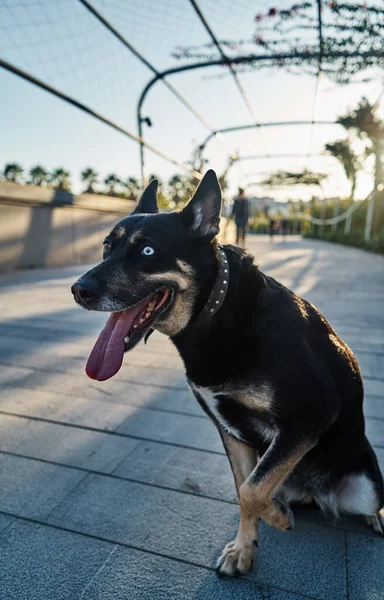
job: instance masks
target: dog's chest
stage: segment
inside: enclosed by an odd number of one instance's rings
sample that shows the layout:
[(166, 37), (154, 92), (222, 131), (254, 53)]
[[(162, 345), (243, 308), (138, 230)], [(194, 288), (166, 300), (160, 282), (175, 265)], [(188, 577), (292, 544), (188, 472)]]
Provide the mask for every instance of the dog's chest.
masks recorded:
[(266, 441), (272, 440), (276, 432), (267, 410), (270, 406), (270, 399), (264, 395), (255, 393), (251, 400), (249, 397), (245, 402), (245, 393), (243, 402), (241, 393), (234, 394), (237, 398), (232, 398), (230, 394), (197, 385), (189, 381), (190, 388), (199, 402), (221, 427), (235, 438), (251, 443), (256, 434)]

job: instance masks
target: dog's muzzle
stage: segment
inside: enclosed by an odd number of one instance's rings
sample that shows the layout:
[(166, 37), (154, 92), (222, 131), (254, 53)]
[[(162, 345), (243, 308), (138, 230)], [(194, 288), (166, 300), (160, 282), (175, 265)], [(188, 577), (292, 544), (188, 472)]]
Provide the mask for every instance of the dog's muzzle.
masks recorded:
[(74, 283), (71, 288), (71, 291), (77, 303), (84, 306), (98, 295), (99, 287), (96, 281), (91, 279), (80, 279)]

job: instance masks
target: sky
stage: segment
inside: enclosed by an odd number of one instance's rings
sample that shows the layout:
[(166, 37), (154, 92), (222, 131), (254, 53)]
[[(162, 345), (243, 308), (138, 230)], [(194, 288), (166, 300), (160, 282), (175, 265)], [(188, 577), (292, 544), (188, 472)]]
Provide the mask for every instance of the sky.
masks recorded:
[[(127, 50), (76, 0), (4, 0), (0, 5), (0, 53), (1, 57), (82, 102), (133, 133), (137, 134), (136, 107), (141, 91), (152, 76), (151, 71)], [(71, 187), (77, 194), (84, 188), (78, 177), (81, 170), (90, 165), (98, 172), (101, 180), (111, 171), (123, 179), (140, 176), (139, 149), (136, 143), (84, 113), (0, 67), (0, 170), (6, 162), (18, 162), (28, 171), (34, 164), (42, 164), (49, 170), (62, 165), (72, 173)], [(300, 170), (305, 167), (330, 174), (323, 187), (327, 196), (348, 195), (349, 185), (338, 162), (328, 156), (307, 157), (308, 153), (321, 155), (325, 143), (346, 136), (340, 125), (256, 128), (223, 135), (223, 145), (215, 137), (206, 147), (207, 164), (220, 174), (226, 166), (229, 152), (237, 151), (244, 159), (233, 165), (229, 175), (229, 193), (234, 194), (238, 186), (248, 185), (247, 195), (273, 196), (277, 199), (308, 198), (317, 190), (295, 188), (271, 190), (258, 184), (272, 170)], [(259, 122), (302, 120), (336, 121), (337, 116), (356, 106), (363, 94), (374, 102), (383, 90), (383, 76), (378, 74), (370, 83), (340, 86), (321, 76), (314, 106), (315, 78), (307, 75), (296, 76), (281, 70), (264, 70), (238, 75), (250, 98)], [(162, 8), (153, 0), (130, 0), (129, 9), (123, 0), (94, 0), (94, 4), (158, 70), (181, 64), (171, 56), (177, 45), (206, 43), (209, 39), (187, 0), (170, 0)], [(233, 80), (221, 66), (170, 76), (169, 81), (203, 116), (214, 129), (253, 123), (252, 118)], [(193, 150), (209, 135), (209, 130), (179, 102), (160, 81), (149, 92), (142, 113), (153, 121), (151, 129), (144, 125), (144, 137), (150, 143), (181, 162), (190, 160)], [(217, 0), (202, 0), (199, 4), (216, 33), (224, 38), (242, 36), (252, 31), (254, 9), (247, 0)], [(181, 170), (146, 150), (146, 168), (164, 180)], [(361, 173), (356, 194), (362, 198), (369, 193), (372, 183), (371, 174)], [(299, 158), (270, 158), (271, 154), (305, 155)], [(384, 109), (382, 104), (378, 112), (384, 117)], [(245, 158), (256, 155), (264, 158), (254, 159)]]

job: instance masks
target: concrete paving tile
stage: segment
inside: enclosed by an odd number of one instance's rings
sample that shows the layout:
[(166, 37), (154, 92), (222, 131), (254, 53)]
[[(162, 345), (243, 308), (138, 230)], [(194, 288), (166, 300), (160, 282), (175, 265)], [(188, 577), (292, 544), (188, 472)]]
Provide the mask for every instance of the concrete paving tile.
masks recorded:
[(384, 420), (384, 396), (380, 397), (381, 396), (373, 396), (365, 395), (364, 404), (364, 413), (366, 417), (373, 417), (380, 418)]
[[(200, 498), (123, 481), (109, 480), (100, 476), (90, 476), (55, 509), (49, 518), (49, 522), (75, 530), (106, 538), (112, 541), (127, 543), (144, 550), (156, 548), (156, 552), (211, 567), (225, 544), (233, 539), (238, 519), (238, 507)], [(293, 534), (280, 533), (266, 526), (261, 527), (260, 545), (251, 577), (257, 581), (326, 600), (330, 597), (334, 600), (343, 599), (345, 595), (344, 550), (344, 533), (306, 523), (299, 523)]]
[(162, 441), (170, 443), (175, 443), (201, 449), (214, 451), (223, 452), (223, 448), (220, 436), (214, 424), (208, 419), (202, 419), (190, 416), (175, 414), (170, 414), (152, 411), (146, 411), (138, 409), (123, 423), (118, 427), (117, 431), (130, 435), (138, 435), (156, 441)]
[(117, 394), (107, 393), (96, 385), (87, 382), (87, 393), (82, 394), (81, 389), (70, 394), (55, 385), (50, 385), (48, 390), (43, 386), (29, 387), (31, 381), (24, 387), (13, 385), (3, 385), (0, 389), (0, 410), (12, 412), (21, 412), (33, 416), (43, 416), (44, 411), (54, 419), (60, 420), (61, 415), (70, 421), (77, 417), (89, 426), (112, 428), (108, 424), (119, 424), (119, 415), (130, 415), (130, 407), (137, 407), (173, 411), (205, 417), (205, 414), (190, 391), (172, 390), (166, 390), (151, 386), (130, 384), (126, 384), (124, 392)]
[(14, 518), (4, 514), (0, 514), (0, 535), (14, 520)]
[(79, 600), (102, 568), (114, 550), (113, 545), (40, 525), (19, 521), (15, 521), (13, 525), (7, 529), (6, 535), (0, 536), (0, 569), (1, 573), (0, 594), (0, 600)]
[(0, 479), (1, 483), (0, 504), (0, 511), (9, 512), (17, 515), (36, 519), (45, 517), (84, 477), (84, 472), (68, 468), (45, 464), (34, 460), (0, 454)]
[(296, 521), (294, 530), (288, 533), (280, 532), (263, 523), (260, 527), (260, 533), (259, 548), (256, 552), (252, 575), (258, 582), (269, 583), (299, 593), (324, 600), (344, 600), (346, 593), (345, 556), (345, 545), (344, 532), (322, 527), (312, 523)]
[(143, 404), (170, 410), (178, 410), (182, 412), (197, 414), (204, 414), (190, 390), (185, 387), (181, 388), (163, 387), (158, 385), (148, 384), (144, 381), (140, 383), (117, 379), (104, 382), (98, 382), (90, 380), (84, 375), (67, 374), (49, 371), (40, 371), (25, 367), (8, 366), (0, 370), (0, 389), (11, 387), (33, 389), (55, 392), (60, 390), (60, 394), (87, 399), (121, 403), (136, 406)]
[(67, 527), (74, 530), (99, 536), (114, 541), (127, 543), (142, 549), (154, 549), (162, 554), (191, 561), (200, 564), (212, 566), (225, 543), (234, 535), (238, 519), (238, 507), (199, 497), (130, 482), (90, 474), (85, 481), (81, 484), (58, 505), (49, 517), (50, 523)]
[(384, 379), (378, 380), (380, 379), (370, 379), (364, 378), (364, 389), (366, 394), (379, 396), (384, 397)]
[(114, 474), (136, 480), (207, 496), (237, 502), (237, 495), (232, 473), (226, 455), (220, 456), (199, 451), (157, 444), (152, 442), (141, 442), (136, 448), (115, 470)]
[(347, 533), (347, 556), (348, 596), (349, 600), (382, 600), (384, 597), (384, 563), (383, 559), (384, 551), (384, 539), (377, 537), (368, 537), (352, 533)]
[(16, 364), (7, 365), (0, 373), (0, 383), (4, 385), (10, 384), (29, 387), (42, 387), (54, 391), (58, 389), (68, 394), (83, 395), (90, 397), (95, 397), (94, 390), (99, 390), (97, 397), (109, 396), (115, 394), (127, 395), (127, 386), (132, 384), (138, 386), (151, 386), (155, 389), (162, 389), (182, 391), (187, 391), (188, 387), (185, 378), (181, 375), (176, 379), (170, 380), (169, 376), (162, 370), (158, 369), (156, 376), (149, 374), (149, 369), (142, 368), (140, 376), (135, 368), (136, 374), (132, 371), (126, 375), (124, 367), (115, 378), (105, 382), (96, 382), (90, 379), (83, 373), (69, 373), (56, 371), (50, 367), (49, 359), (45, 360), (45, 365), (40, 368), (35, 368), (23, 365), (21, 357)]
[(368, 438), (373, 446), (379, 446), (384, 448), (384, 421), (376, 419), (366, 418), (366, 433)]
[(9, 529), (5, 538), (0, 538), (0, 568), (2, 573), (0, 600), (91, 600), (232, 600), (234, 596), (247, 600), (299, 600), (303, 597), (285, 591), (271, 588), (243, 579), (220, 580), (214, 573), (207, 570), (168, 559), (125, 548), (65, 531), (56, 530), (50, 527), (18, 521)]
[(14, 453), (38, 459), (42, 459), (78, 467), (109, 473), (113, 471), (118, 465), (139, 443), (135, 440), (114, 435), (42, 422), (4, 415), (0, 415), (0, 450)]
[(83, 600), (230, 600), (236, 598), (243, 600), (298, 600), (303, 597), (289, 592), (269, 587), (241, 578), (219, 579), (215, 573), (195, 566), (178, 563), (165, 558), (149, 555), (134, 550), (118, 548), (99, 575), (95, 577), (84, 593)]

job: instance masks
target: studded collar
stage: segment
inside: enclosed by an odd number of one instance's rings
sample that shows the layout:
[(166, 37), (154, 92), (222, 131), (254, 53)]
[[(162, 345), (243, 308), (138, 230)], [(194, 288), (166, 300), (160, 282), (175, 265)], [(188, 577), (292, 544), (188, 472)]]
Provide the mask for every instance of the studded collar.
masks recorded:
[(208, 300), (205, 305), (196, 318), (191, 324), (193, 326), (199, 325), (216, 314), (223, 304), (227, 293), (229, 282), (229, 266), (227, 257), (224, 248), (218, 243), (218, 271), (217, 276)]

